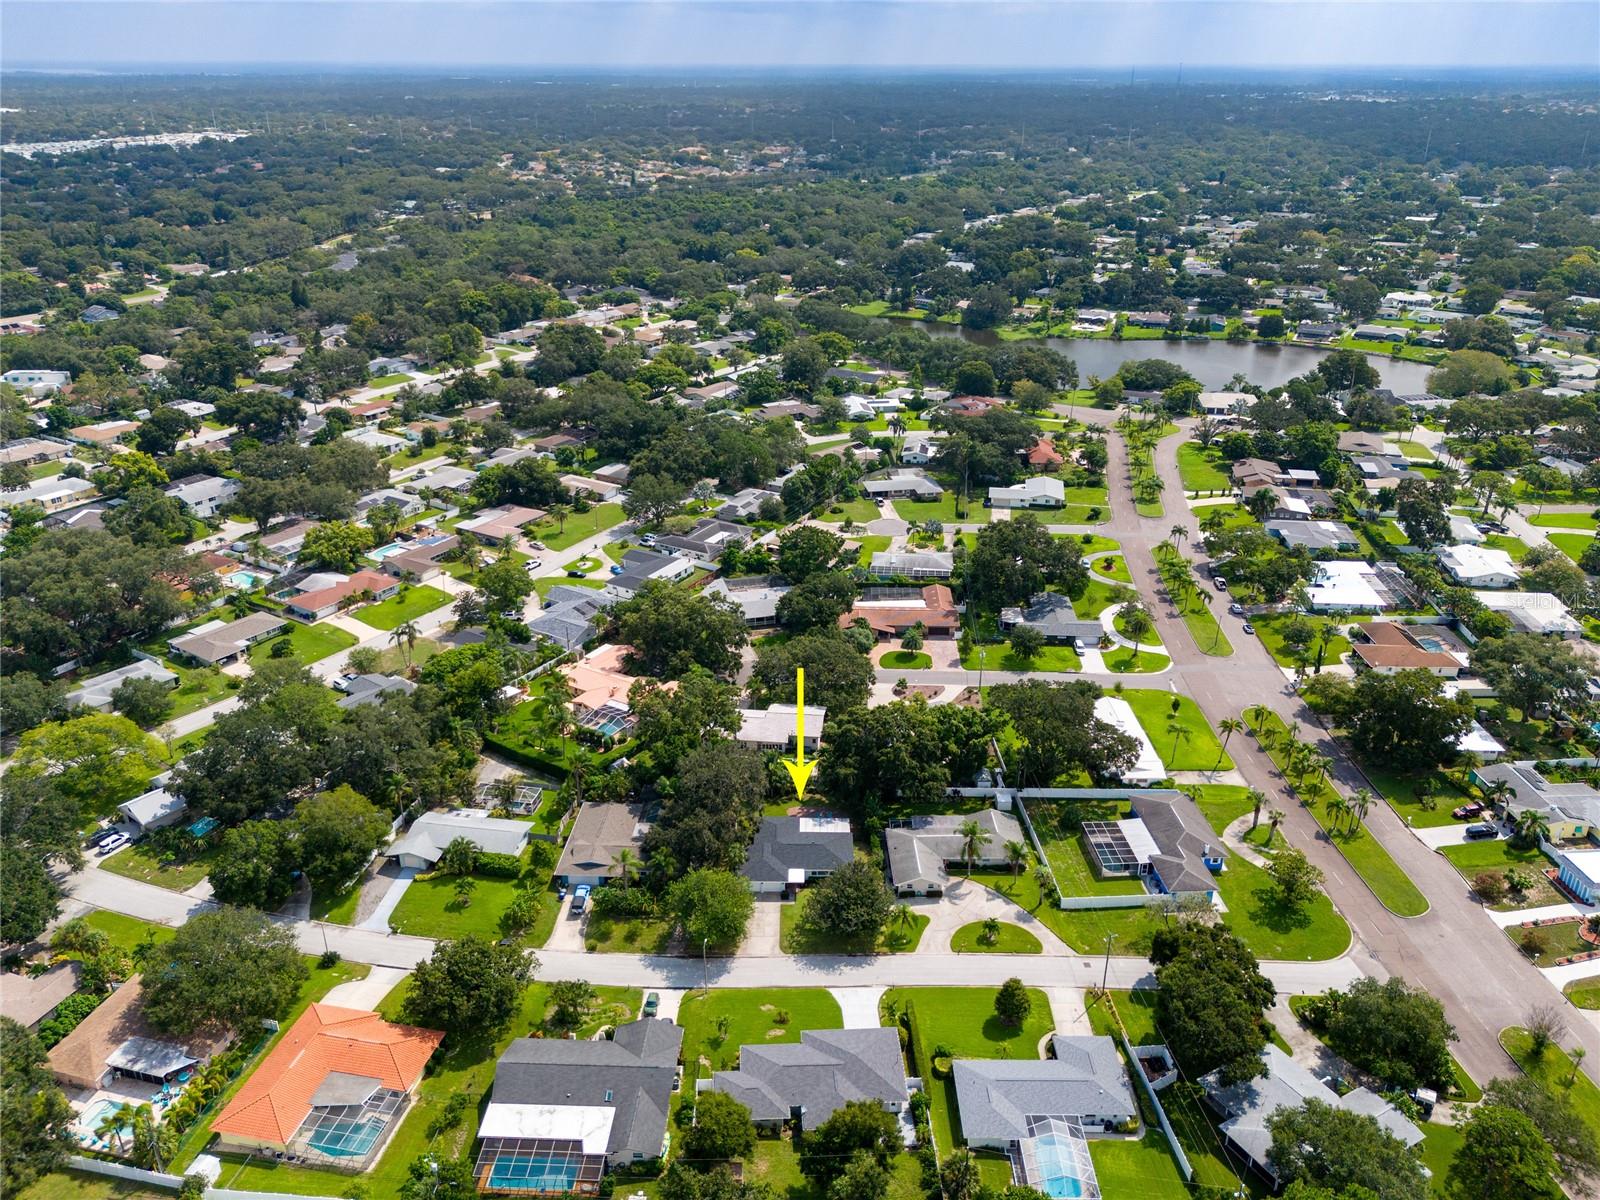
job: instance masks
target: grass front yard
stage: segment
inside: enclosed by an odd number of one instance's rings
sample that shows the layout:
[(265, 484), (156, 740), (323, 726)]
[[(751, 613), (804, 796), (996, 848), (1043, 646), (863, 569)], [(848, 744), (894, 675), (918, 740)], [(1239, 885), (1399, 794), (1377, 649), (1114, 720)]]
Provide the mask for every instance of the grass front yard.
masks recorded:
[(1351, 649), (1351, 642), (1343, 632), (1352, 622), (1353, 618), (1345, 617), (1335, 619), (1307, 614), (1267, 614), (1249, 618), (1258, 638), (1271, 656), (1282, 666), (1291, 667), (1298, 665), (1294, 647), (1286, 641), (1285, 630), (1291, 622), (1302, 621), (1309, 623), (1315, 631), (1310, 642), (1305, 647), (1307, 665), (1314, 669), (1321, 630), (1331, 626), (1334, 630), (1323, 653), (1324, 666), (1338, 665)]
[(359, 609), (355, 614), (356, 619), (379, 630), (391, 631), (450, 602), (450, 593), (427, 585), (415, 585), (408, 588), (404, 587), (393, 596), (383, 601)]
[(857, 539), (859, 546), (857, 565), (863, 567), (869, 566), (873, 554), (887, 552), (892, 542), (892, 538), (887, 535), (863, 535)]
[(1585, 534), (1556, 532), (1547, 534), (1547, 540), (1576, 562), (1581, 560), (1585, 551), (1594, 540), (1593, 536)]
[(291, 621), (286, 633), (256, 644), (249, 649), (248, 658), (253, 668), (273, 657), (272, 647), (285, 642), (290, 646), (289, 656), (307, 666), (357, 644), (357, 639), (345, 630), (330, 624), (304, 625)]
[(1600, 975), (1570, 983), (1564, 988), (1564, 993), (1570, 1002), (1576, 1007), (1589, 1010), (1600, 1010)]
[(991, 511), (984, 507), (980, 497), (972, 497), (966, 501), (959, 515), (957, 511), (957, 498), (954, 492), (946, 491), (936, 500), (901, 499), (892, 501), (892, 507), (903, 520), (920, 523), (932, 519), (938, 520), (947, 525), (955, 523), (988, 523)]
[(161, 854), (150, 840), (140, 840), (98, 863), (100, 870), (182, 893), (195, 886), (205, 879), (220, 848), (216, 845), (207, 847), (188, 860), (163, 862)]
[(1042, 954), (1042, 946), (1038, 938), (1026, 929), (1008, 922), (1001, 922), (995, 941), (991, 943), (985, 940), (985, 922), (973, 922), (959, 928), (952, 936), (951, 949), (958, 953)]
[(854, 499), (834, 502), (826, 507), (817, 519), (826, 523), (839, 524), (850, 522), (857, 524), (865, 524), (880, 517), (880, 512), (876, 503), (869, 498), (859, 497)]
[(573, 513), (568, 515), (563, 523), (548, 520), (529, 528), (527, 535), (530, 539), (541, 541), (550, 552), (560, 552), (583, 540), (610, 529), (623, 522), (626, 515), (619, 503), (606, 502), (592, 505), (587, 513)]
[(840, 1029), (843, 1024), (840, 1006), (826, 988), (719, 989), (706, 993), (696, 992), (683, 997), (677, 1022), (683, 1028), (684, 1096), (694, 1095), (693, 1081), (717, 1071), (737, 1068), (740, 1046), (798, 1042), (805, 1029)]
[(1125, 560), (1119, 555), (1114, 554), (1095, 559), (1089, 565), (1093, 573), (1109, 580), (1131, 586), (1132, 580)]
[(1579, 1117), (1600, 1137), (1600, 1089), (1573, 1061), (1566, 1051), (1558, 1045), (1547, 1046), (1540, 1055), (1534, 1056), (1531, 1035), (1522, 1027), (1511, 1027), (1502, 1031), (1499, 1039), (1502, 1046), (1523, 1071), (1546, 1086), (1554, 1095), (1566, 1097)]
[(1216, 447), (1205, 448), (1194, 442), (1186, 442), (1178, 447), (1178, 466), (1182, 484), (1185, 490), (1191, 492), (1223, 492), (1231, 490), (1232, 485), (1231, 476), (1221, 467), (1221, 455)]
[(1120, 695), (1130, 706), (1170, 771), (1196, 771), (1229, 770), (1234, 765), (1198, 705), (1188, 697), (1177, 693), (1146, 689), (1126, 689)]
[(932, 657), (924, 652), (899, 649), (883, 653), (878, 666), (888, 670), (922, 670), (932, 668)]
[(898, 913), (893, 915), (875, 943), (868, 944), (857, 938), (848, 938), (829, 930), (810, 930), (802, 927), (801, 906), (807, 903), (809, 896), (803, 893), (799, 900), (780, 905), (780, 949), (786, 954), (827, 955), (855, 955), (908, 953), (915, 952), (930, 918), (922, 913), (910, 912), (909, 922), (902, 923)]
[(1592, 513), (1564, 512), (1538, 513), (1525, 518), (1530, 525), (1547, 528), (1594, 531), (1600, 528), (1600, 522)]
[(962, 666), (969, 670), (989, 669), (1021, 673), (1032, 671), (1053, 672), (1075, 672), (1081, 670), (1082, 664), (1078, 653), (1069, 645), (1047, 645), (1031, 659), (1025, 659), (1013, 651), (1009, 639), (997, 642), (972, 646), (961, 658)]
[(391, 928), (398, 933), (436, 939), (454, 939), (472, 935), (496, 941), (501, 935), (500, 918), (522, 888), (518, 880), (473, 876), (476, 885), (465, 905), (455, 897), (455, 876), (436, 875), (430, 878), (413, 880), (390, 917)]

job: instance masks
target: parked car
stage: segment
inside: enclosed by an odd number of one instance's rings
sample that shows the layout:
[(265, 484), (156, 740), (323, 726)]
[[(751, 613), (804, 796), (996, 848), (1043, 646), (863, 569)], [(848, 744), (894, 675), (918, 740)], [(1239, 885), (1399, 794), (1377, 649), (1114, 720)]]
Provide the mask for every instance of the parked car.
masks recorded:
[(645, 998), (642, 1012), (642, 1016), (646, 1018), (652, 1018), (656, 1016), (658, 1011), (660, 998), (658, 992), (649, 992)]
[(610, 574), (614, 576), (619, 575), (624, 573), (624, 568), (620, 565), (616, 564), (612, 564), (610, 568)]
[(1225, 578), (1217, 577), (1214, 582), (1216, 590), (1226, 593), (1230, 588)]
[(586, 573), (579, 569), (573, 568), (567, 570), (566, 575), (570, 578), (586, 578)]
[(118, 831), (113, 827), (107, 827), (101, 829), (88, 839), (87, 844), (88, 848), (97, 848), (110, 838), (118, 835)]
[(1497, 825), (1491, 822), (1481, 822), (1465, 827), (1465, 837), (1470, 840), (1484, 840), (1497, 838), (1499, 834), (1499, 829)]
[(98, 848), (98, 856), (104, 857), (109, 855), (129, 844), (132, 839), (125, 833), (117, 832), (100, 842)]
[(580, 914), (585, 910), (591, 891), (590, 885), (582, 884), (574, 888), (571, 909), (571, 913), (575, 915)]
[(656, 544), (656, 537), (652, 534), (644, 534), (639, 537), (639, 542), (641, 546), (651, 547)]
[(540, 541), (536, 539), (528, 539), (528, 544), (530, 548), (542, 551), (548, 548)]
[(1458, 820), (1467, 820), (1479, 816), (1484, 810), (1484, 805), (1478, 802), (1469, 802), (1454, 809), (1451, 816)]
[(1255, 635), (1256, 631), (1251, 623), (1245, 623), (1242, 628), (1244, 633), (1248, 635)]
[(1228, 608), (1229, 615), (1242, 616), (1244, 613), (1243, 605), (1236, 602), (1230, 604)]

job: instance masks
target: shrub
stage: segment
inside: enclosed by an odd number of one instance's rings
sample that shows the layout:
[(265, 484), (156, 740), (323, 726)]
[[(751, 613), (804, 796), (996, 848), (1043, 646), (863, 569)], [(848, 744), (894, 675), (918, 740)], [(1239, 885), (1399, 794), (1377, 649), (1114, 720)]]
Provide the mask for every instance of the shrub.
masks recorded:
[(1529, 928), (1522, 933), (1519, 943), (1521, 950), (1530, 958), (1537, 958), (1547, 950), (1547, 943), (1545, 937), (1539, 930)]
[(341, 960), (341, 955), (337, 950), (327, 949), (319, 956), (318, 963), (319, 968), (325, 970), (330, 969), (337, 965)]
[(1484, 901), (1491, 904), (1497, 903), (1504, 899), (1508, 890), (1507, 883), (1504, 875), (1496, 871), (1484, 871), (1474, 877), (1472, 886), (1475, 893)]
[(521, 861), (516, 855), (488, 852), (480, 852), (477, 857), (475, 869), (476, 873), (487, 877), (513, 879), (517, 878), (521, 875), (523, 867)]
[(612, 919), (626, 919), (650, 917), (658, 913), (658, 903), (655, 897), (644, 888), (638, 887), (623, 888), (607, 885), (594, 890), (590, 898), (590, 907), (593, 914), (598, 917)]
[(41, 1024), (38, 1030), (38, 1037), (43, 1048), (50, 1049), (64, 1039), (101, 1003), (102, 997), (88, 993), (79, 992), (69, 997), (59, 1005), (54, 1016)]

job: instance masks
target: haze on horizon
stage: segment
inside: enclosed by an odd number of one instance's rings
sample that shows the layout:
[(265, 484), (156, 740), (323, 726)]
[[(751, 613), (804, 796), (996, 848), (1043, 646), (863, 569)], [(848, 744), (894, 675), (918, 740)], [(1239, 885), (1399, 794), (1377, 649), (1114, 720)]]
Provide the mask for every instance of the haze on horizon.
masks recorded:
[(1600, 73), (1600, 5), (1588, 0), (1203, 0), (969, 2), (885, 0), (200, 0), (8, 0), (0, 9), (0, 64), (7, 68), (194, 69), (262, 66), (488, 68), (948, 68), (1037, 70), (1142, 66), (1306, 71), (1351, 69), (1498, 70), (1521, 67)]

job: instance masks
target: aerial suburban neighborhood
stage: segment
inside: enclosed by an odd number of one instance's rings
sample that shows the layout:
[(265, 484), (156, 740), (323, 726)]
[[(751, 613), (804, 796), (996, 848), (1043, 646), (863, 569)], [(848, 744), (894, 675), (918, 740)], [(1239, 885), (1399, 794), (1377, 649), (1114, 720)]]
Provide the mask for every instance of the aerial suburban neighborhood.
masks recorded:
[[(1254, 76), (699, 76), (294, 74), (112, 76), (6, 71), (0, 318), (0, 1191), (20, 1198), (596, 1196), (646, 1200), (1178, 1200), (1554, 1200), (1600, 1189), (1600, 188), (1591, 43), (1586, 74)], [(55, 19), (31, 12), (7, 33), (8, 59)], [(1482, 5), (1476, 19), (1510, 30), (1529, 6)], [(1309, 5), (1335, 24), (1369, 6)]]

